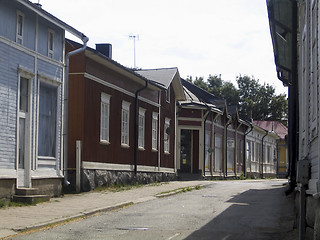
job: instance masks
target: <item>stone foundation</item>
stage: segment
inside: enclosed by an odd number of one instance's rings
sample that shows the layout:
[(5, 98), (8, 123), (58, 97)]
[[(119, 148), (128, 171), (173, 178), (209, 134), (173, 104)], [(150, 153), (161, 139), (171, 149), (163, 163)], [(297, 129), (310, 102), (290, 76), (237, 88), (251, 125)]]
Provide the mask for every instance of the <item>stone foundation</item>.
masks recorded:
[(50, 179), (33, 179), (32, 182), (32, 187), (34, 188), (38, 188), (38, 194), (44, 195), (48, 195), (51, 197), (57, 197), (61, 196), (62, 192), (62, 183), (63, 179), (61, 178), (54, 178)]
[(0, 199), (3, 198), (10, 198), (14, 195), (15, 191), (16, 179), (1, 179), (0, 182)]
[[(90, 170), (86, 169), (81, 171), (81, 191), (86, 192), (94, 189), (101, 186), (120, 185), (124, 185), (145, 184), (157, 182), (163, 182), (177, 180), (177, 176), (176, 173), (170, 173), (148, 172), (138, 172), (135, 176), (134, 172), (127, 171), (101, 170)], [(75, 171), (71, 171), (73, 172), (69, 172), (69, 180), (71, 184), (66, 190), (70, 192), (75, 190)]]

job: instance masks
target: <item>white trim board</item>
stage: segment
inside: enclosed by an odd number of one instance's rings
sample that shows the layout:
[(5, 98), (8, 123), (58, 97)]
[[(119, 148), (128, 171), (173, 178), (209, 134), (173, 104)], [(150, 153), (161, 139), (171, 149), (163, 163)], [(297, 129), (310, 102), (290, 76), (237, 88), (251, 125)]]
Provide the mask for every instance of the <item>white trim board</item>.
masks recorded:
[[(70, 75), (79, 75), (83, 74), (85, 78), (87, 78), (105, 86), (109, 87), (125, 94), (132, 97), (135, 97), (135, 94), (124, 89), (115, 85), (105, 81), (99, 78), (87, 73), (70, 73)], [(138, 96), (138, 99), (147, 103), (154, 106), (159, 107), (160, 107), (160, 104), (158, 103), (156, 103), (145, 98)]]
[(17, 170), (13, 169), (0, 169), (0, 179), (16, 179), (17, 177)]

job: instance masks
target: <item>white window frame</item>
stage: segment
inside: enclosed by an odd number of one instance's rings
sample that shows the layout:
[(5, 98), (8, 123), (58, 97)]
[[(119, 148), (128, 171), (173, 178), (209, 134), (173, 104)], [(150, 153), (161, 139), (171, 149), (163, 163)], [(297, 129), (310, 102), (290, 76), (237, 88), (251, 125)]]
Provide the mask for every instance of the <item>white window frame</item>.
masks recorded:
[(169, 85), (168, 89), (165, 90), (166, 98), (166, 102), (169, 103), (170, 103), (170, 87)]
[(152, 117), (152, 150), (157, 151), (158, 149), (158, 116), (159, 114), (155, 112), (153, 112)]
[[(48, 29), (48, 57), (53, 58), (54, 56), (54, 43), (55, 33), (52, 29)], [(51, 43), (51, 33), (52, 35), (52, 44)], [(52, 46), (52, 50), (51, 48), (51, 44)]]
[(145, 115), (146, 109), (140, 108), (139, 109), (138, 126), (138, 147), (140, 150), (144, 150), (145, 144)]
[(109, 135), (110, 130), (109, 126), (110, 122), (110, 101), (111, 95), (101, 92), (101, 103), (100, 122), (100, 143), (105, 144), (110, 144), (110, 140)]
[(170, 152), (170, 135), (168, 135), (166, 131), (168, 127), (169, 129), (170, 125), (170, 120), (169, 118), (165, 118), (164, 129), (164, 153), (169, 154)]
[[(22, 45), (23, 44), (23, 40), (24, 26), (24, 15), (21, 11), (17, 10), (16, 23), (16, 42)], [(21, 25), (21, 33), (19, 33), (19, 22), (20, 16), (22, 20)]]
[(124, 147), (129, 147), (129, 138), (130, 114), (130, 103), (125, 101), (122, 101), (122, 106), (121, 123), (121, 146)]
[[(59, 136), (59, 132), (58, 134), (59, 128), (59, 108), (57, 107), (55, 114), (56, 114), (55, 125), (56, 130), (55, 137), (55, 142), (56, 140), (55, 147), (56, 151), (55, 152), (55, 156), (51, 156), (41, 155), (39, 152), (39, 145), (38, 148), (38, 152), (37, 150), (38, 156), (38, 158), (44, 160), (44, 159), (49, 160), (56, 160), (58, 157), (58, 152)], [(41, 80), (39, 83), (39, 97), (38, 101), (40, 101), (40, 98), (41, 84), (44, 84), (55, 89), (56, 93), (57, 103), (56, 103), (58, 107), (59, 97), (59, 83), (53, 82), (54, 81), (49, 81), (46, 79), (41, 78)], [(38, 114), (39, 121), (38, 132), (38, 139), (39, 141), (40, 127), (40, 113), (41, 115), (40, 108), (39, 107)]]

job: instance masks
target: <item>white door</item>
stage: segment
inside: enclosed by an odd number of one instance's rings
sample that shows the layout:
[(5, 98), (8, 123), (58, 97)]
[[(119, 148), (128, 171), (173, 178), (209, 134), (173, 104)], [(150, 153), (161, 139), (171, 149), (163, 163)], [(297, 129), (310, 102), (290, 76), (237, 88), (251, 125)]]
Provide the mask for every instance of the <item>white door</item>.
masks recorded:
[(29, 145), (29, 128), (30, 130), (29, 123), (30, 108), (29, 99), (30, 99), (29, 94), (29, 87), (30, 83), (27, 78), (20, 77), (19, 92), (19, 99), (18, 106), (19, 104), (18, 119), (18, 143), (17, 141), (18, 149), (18, 176), (17, 187), (29, 187), (28, 175), (29, 161)]

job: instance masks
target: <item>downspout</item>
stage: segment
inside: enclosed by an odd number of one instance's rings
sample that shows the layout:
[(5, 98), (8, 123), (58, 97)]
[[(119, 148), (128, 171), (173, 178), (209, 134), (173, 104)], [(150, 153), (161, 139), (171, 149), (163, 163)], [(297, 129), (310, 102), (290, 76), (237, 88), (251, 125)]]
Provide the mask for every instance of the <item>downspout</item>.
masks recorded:
[(87, 47), (87, 43), (90, 39), (84, 35), (82, 35), (83, 46), (80, 48), (70, 52), (66, 54), (65, 76), (64, 87), (64, 121), (63, 134), (64, 154), (64, 184), (67, 186), (71, 184), (68, 180), (68, 103), (69, 75), (69, 60), (71, 56), (78, 54), (84, 51)]
[(262, 150), (261, 157), (261, 178), (263, 178), (263, 171), (264, 163), (263, 165), (264, 159), (264, 139), (268, 134), (269, 133), (266, 129), (265, 131), (266, 132), (265, 134), (262, 138), (262, 145), (261, 143), (262, 147), (261, 145)]
[(288, 103), (289, 107), (288, 112), (288, 138), (289, 168), (288, 173), (289, 171), (289, 187), (286, 191), (286, 195), (291, 194), (295, 189), (297, 183), (296, 180), (296, 162), (298, 158), (298, 133), (299, 131), (298, 126), (299, 126), (298, 122), (299, 116), (298, 118), (299, 111), (298, 106), (299, 108), (298, 99), (298, 88), (297, 84), (298, 78), (298, 68), (297, 63), (298, 59), (297, 52), (297, 44), (298, 46), (297, 37), (297, 30), (298, 24), (297, 15), (298, 9), (297, 5), (297, 1), (292, 1), (292, 62), (292, 85), (289, 85), (288, 94)]
[(225, 127), (225, 152), (224, 150), (225, 158), (225, 162), (224, 160), (225, 166), (224, 165), (225, 170), (225, 176), (227, 176), (227, 153), (228, 147), (227, 147), (228, 131), (228, 126), (232, 124), (232, 119), (228, 119), (228, 120)]
[[(216, 114), (213, 119), (212, 124), (212, 135), (211, 133), (212, 139), (214, 139), (214, 141), (211, 142), (212, 151), (214, 149), (215, 149), (215, 122), (219, 115), (219, 113), (216, 113)], [(211, 160), (211, 178), (213, 175), (213, 161), (215, 161), (215, 156), (213, 156), (213, 153), (210, 162)], [(216, 165), (215, 167), (215, 172), (216, 170)], [(221, 176), (221, 171), (220, 174)]]
[(205, 178), (205, 162), (206, 146), (206, 123), (208, 116), (209, 118), (210, 109), (208, 108), (205, 114), (204, 124), (203, 128), (204, 126), (204, 141), (203, 145), (204, 144), (203, 149), (204, 153), (203, 151), (203, 175)]
[(147, 79), (145, 82), (145, 86), (139, 89), (135, 92), (135, 108), (134, 115), (135, 113), (134, 124), (134, 173), (136, 176), (137, 172), (137, 168), (138, 150), (138, 124), (139, 112), (139, 108), (138, 101), (139, 93), (148, 87), (149, 82)]
[[(239, 156), (237, 152), (238, 144), (238, 132), (239, 128), (243, 125), (242, 124), (241, 122), (238, 127), (235, 130), (235, 171), (234, 171), (237, 178), (237, 172), (238, 156)], [(245, 147), (245, 142), (244, 145)]]
[(249, 133), (253, 131), (253, 126), (251, 123), (250, 128), (250, 130), (249, 131), (245, 133), (244, 138), (245, 150), (243, 154), (244, 154), (244, 175), (246, 179), (247, 175), (246, 168), (247, 168), (246, 163), (246, 159), (247, 161), (246, 156), (246, 137)]

